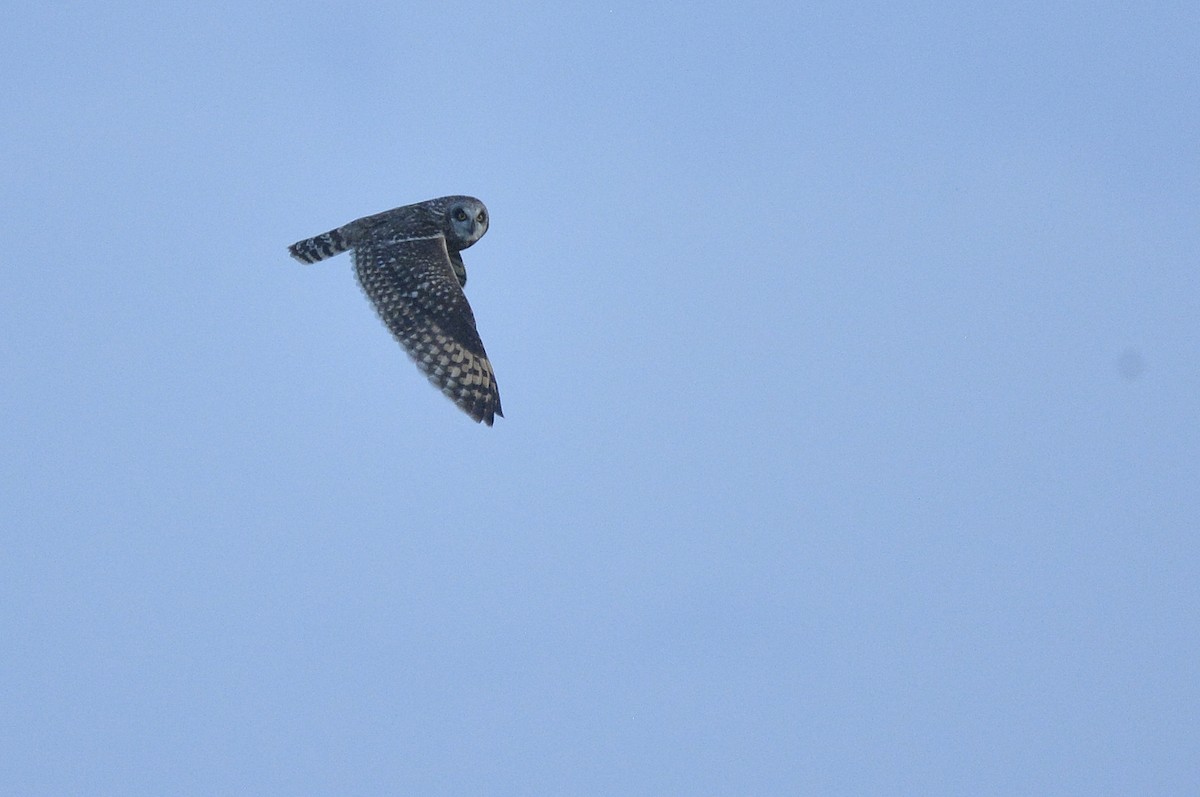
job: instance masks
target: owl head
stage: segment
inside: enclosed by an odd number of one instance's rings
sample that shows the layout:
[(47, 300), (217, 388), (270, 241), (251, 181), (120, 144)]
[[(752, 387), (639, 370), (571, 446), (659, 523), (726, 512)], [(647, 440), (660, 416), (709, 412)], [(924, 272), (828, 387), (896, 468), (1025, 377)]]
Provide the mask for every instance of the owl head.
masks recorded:
[(444, 218), (446, 240), (450, 247), (456, 249), (465, 249), (480, 239), (488, 229), (489, 219), (487, 209), (479, 199), (465, 197), (454, 197), (447, 206)]

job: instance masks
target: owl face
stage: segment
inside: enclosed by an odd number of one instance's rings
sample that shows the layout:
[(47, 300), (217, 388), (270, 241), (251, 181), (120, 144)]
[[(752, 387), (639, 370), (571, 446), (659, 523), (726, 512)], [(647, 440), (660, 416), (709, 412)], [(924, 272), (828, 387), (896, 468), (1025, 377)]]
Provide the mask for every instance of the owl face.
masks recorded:
[(447, 241), (459, 249), (465, 249), (480, 239), (488, 229), (489, 220), (487, 210), (483, 203), (476, 199), (464, 197), (450, 204), (446, 212), (446, 233)]

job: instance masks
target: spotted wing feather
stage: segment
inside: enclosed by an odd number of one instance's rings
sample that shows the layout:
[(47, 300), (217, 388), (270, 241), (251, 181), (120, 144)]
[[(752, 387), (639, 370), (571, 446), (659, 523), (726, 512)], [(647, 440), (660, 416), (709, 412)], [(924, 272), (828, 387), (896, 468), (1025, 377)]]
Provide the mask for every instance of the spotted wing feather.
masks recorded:
[(431, 382), (475, 420), (492, 425), (495, 415), (503, 416), (498, 390), (491, 365), (477, 331), (474, 316), (460, 285), (443, 237), (436, 235), (404, 240), (368, 239), (355, 246), (353, 253), (356, 273), (360, 284), (389, 330)]

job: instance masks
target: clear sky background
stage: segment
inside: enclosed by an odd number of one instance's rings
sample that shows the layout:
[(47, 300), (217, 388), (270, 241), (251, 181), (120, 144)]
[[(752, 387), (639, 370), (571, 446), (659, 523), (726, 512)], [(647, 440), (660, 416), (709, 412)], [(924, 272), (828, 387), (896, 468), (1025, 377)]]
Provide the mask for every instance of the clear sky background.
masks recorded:
[[(0, 62), (0, 227), (5, 285), (0, 301), (0, 792), (17, 795), (110, 794), (1197, 794), (1200, 769), (1200, 4), (1188, 3), (466, 3), (24, 4), (7, 10)], [(451, 192), (482, 197), (493, 215), (489, 234), (466, 254), (470, 299), (497, 372), (507, 418), (478, 427), (428, 384), (382, 327), (354, 282), (349, 257), (302, 267), (285, 246), (360, 216)]]

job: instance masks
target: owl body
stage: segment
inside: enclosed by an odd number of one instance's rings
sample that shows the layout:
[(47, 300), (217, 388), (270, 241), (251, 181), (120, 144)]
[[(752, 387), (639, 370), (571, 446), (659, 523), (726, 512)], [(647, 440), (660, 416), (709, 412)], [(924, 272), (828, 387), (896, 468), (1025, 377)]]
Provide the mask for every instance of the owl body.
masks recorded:
[(481, 201), (468, 196), (448, 196), (397, 208), (360, 219), (288, 247), (291, 255), (302, 262), (314, 263), (350, 249), (359, 283), (387, 327), (428, 379), (473, 419), (491, 426), (495, 416), (503, 417), (498, 390), (491, 365), (477, 331), (474, 316), (463, 291), (467, 273), (460, 252), (477, 242), (488, 229), (488, 212)]

